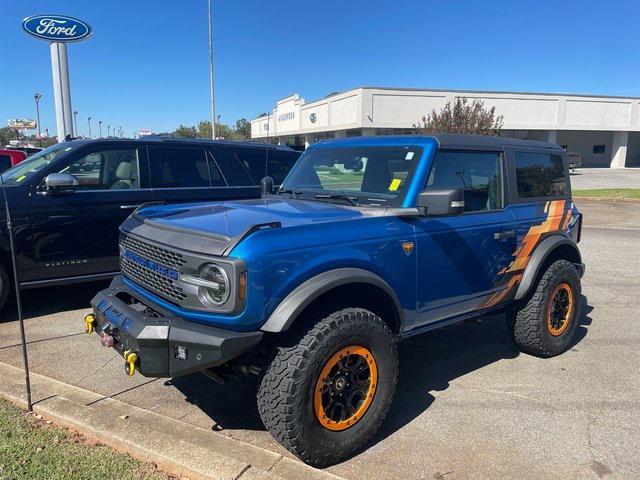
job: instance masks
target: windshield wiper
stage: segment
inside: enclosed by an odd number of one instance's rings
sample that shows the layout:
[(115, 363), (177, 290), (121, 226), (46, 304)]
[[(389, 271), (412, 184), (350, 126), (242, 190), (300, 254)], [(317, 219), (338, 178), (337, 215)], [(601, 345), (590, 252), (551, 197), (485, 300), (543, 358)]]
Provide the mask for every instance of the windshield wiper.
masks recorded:
[(295, 199), (297, 199), (300, 197), (298, 196), (302, 194), (302, 191), (298, 190), (286, 189), (281, 189), (276, 192), (276, 195), (279, 195), (280, 193), (289, 194)]
[(318, 194), (314, 196), (314, 198), (319, 199), (338, 199), (345, 200), (353, 206), (358, 206), (357, 198), (355, 197), (350, 197), (344, 194)]

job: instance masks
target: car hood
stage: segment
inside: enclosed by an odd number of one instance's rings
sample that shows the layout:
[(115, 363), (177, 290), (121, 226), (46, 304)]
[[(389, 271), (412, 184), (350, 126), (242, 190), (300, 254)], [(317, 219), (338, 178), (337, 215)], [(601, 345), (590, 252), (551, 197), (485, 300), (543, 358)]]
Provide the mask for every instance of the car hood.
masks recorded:
[(270, 198), (210, 203), (164, 205), (150, 205), (139, 210), (123, 224), (122, 229), (125, 233), (132, 233), (183, 249), (201, 253), (220, 255), (226, 254), (247, 235), (259, 229), (270, 228), (283, 228), (314, 223), (350, 220), (384, 213), (384, 209), (359, 208), (326, 202), (289, 199), (274, 197)]

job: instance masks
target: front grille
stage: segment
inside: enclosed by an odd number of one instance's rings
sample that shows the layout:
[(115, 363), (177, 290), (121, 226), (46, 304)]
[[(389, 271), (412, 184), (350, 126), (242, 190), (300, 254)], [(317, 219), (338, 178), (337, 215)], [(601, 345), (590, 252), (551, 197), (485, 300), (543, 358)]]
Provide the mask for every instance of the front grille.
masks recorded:
[(122, 234), (120, 241), (120, 245), (135, 253), (146, 258), (153, 260), (165, 266), (179, 269), (186, 262), (181, 254), (171, 250), (159, 247), (141, 240), (133, 236), (125, 234)]
[(148, 288), (165, 297), (179, 303), (184, 300), (187, 296), (181, 287), (177, 286), (173, 280), (158, 273), (148, 269), (130, 260), (121, 255), (120, 259), (121, 271), (126, 275), (139, 283), (144, 287)]

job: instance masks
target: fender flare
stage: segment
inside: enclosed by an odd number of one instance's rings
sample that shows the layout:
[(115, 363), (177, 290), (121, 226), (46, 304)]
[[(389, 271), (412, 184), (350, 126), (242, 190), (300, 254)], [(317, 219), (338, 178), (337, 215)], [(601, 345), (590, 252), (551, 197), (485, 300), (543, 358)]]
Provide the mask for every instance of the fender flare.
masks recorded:
[(373, 285), (380, 288), (386, 292), (392, 300), (399, 317), (401, 329), (403, 322), (403, 312), (401, 304), (395, 292), (387, 282), (379, 276), (369, 271), (357, 268), (340, 268), (321, 273), (305, 281), (288, 294), (278, 305), (261, 328), (262, 331), (275, 333), (285, 331), (289, 328), (301, 312), (317, 298), (334, 288), (344, 285), (356, 283)]
[(528, 263), (515, 295), (514, 300), (519, 300), (525, 297), (526, 295), (533, 286), (542, 266), (549, 256), (559, 247), (567, 245), (574, 250), (581, 264), (581, 255), (575, 242), (567, 237), (560, 235), (554, 235), (545, 239), (537, 246)]

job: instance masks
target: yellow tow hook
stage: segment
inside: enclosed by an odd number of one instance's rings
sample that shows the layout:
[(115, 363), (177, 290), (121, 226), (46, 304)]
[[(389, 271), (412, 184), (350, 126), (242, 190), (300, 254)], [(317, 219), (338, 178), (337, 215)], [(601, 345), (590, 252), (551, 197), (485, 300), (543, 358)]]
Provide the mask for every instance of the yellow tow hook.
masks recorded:
[(136, 371), (135, 366), (138, 357), (136, 353), (129, 350), (124, 351), (125, 365), (125, 372), (131, 377), (133, 377)]
[(85, 324), (85, 333), (90, 334), (94, 333), (96, 322), (96, 320), (94, 315), (90, 313), (91, 314), (87, 314), (84, 318)]

